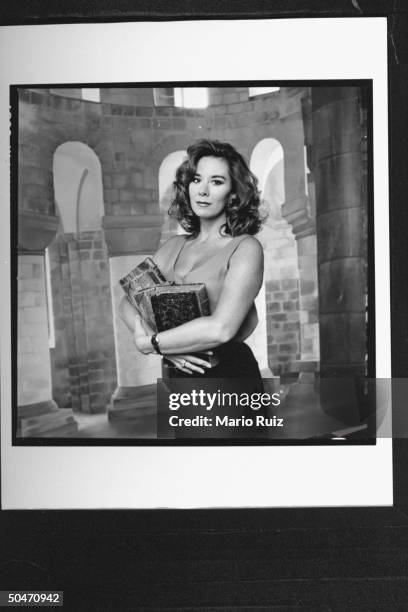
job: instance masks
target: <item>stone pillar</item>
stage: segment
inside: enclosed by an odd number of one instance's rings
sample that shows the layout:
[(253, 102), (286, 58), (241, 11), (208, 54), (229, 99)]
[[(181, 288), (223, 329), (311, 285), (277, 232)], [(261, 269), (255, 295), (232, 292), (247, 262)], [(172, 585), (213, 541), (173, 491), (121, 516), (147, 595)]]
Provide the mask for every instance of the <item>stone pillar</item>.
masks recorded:
[(364, 134), (361, 119), (361, 109), (359, 89), (350, 87), (314, 87), (312, 91), (313, 161), (316, 192), (316, 210), (319, 292), (321, 369), (322, 376), (339, 376), (364, 375), (366, 370), (366, 314), (365, 310), (367, 289), (365, 244), (366, 218), (365, 172), (362, 146)]
[(116, 386), (116, 371), (114, 333), (112, 319), (111, 285), (106, 245), (102, 231), (96, 229), (79, 232), (60, 234), (50, 247), (50, 262), (56, 335), (54, 348), (51, 353), (54, 395), (59, 404), (72, 406), (74, 410), (89, 413), (105, 412), (112, 393)]
[(298, 236), (297, 242), (300, 283), (300, 353), (301, 369), (306, 370), (317, 370), (319, 359), (318, 292), (317, 251), (317, 242), (315, 232), (308, 235)]
[(119, 305), (124, 294), (118, 280), (148, 256), (154, 254), (159, 244), (163, 219), (162, 214), (128, 216), (116, 215), (103, 217), (103, 225), (109, 256), (116, 355), (118, 387), (113, 394), (108, 411), (109, 419), (115, 421), (123, 419), (140, 420), (141, 427), (146, 416), (150, 416), (152, 431), (155, 431), (155, 410), (156, 382), (161, 376), (161, 357), (153, 355), (144, 356), (139, 354), (134, 346), (132, 337), (119, 315)]
[(132, 335), (121, 319), (119, 313), (119, 305), (124, 295), (123, 291), (119, 284), (119, 280), (147, 257), (150, 253), (144, 253), (137, 255), (128, 255), (113, 257), (110, 258), (110, 270), (112, 286), (112, 300), (114, 316), (114, 326), (117, 361), (118, 387), (136, 387), (148, 384), (155, 384), (157, 379), (161, 377), (161, 358), (155, 354), (142, 355), (137, 351), (134, 345)]
[(18, 315), (17, 338), (17, 411), (18, 435), (25, 437), (54, 437), (71, 434), (77, 432), (77, 425), (70, 409), (59, 409), (51, 395), (51, 370), (49, 346), (49, 335), (44, 256), (44, 250), (54, 236), (58, 223), (57, 217), (21, 211), (19, 215), (19, 241), (20, 253), (18, 259)]
[(18, 406), (29, 404), (48, 402), (53, 406), (54, 404), (51, 399), (51, 376), (49, 346), (48, 319), (47, 309), (44, 258), (43, 254), (23, 254), (18, 256), (18, 333), (17, 366), (17, 396)]
[(282, 207), (282, 215), (291, 226), (296, 237), (307, 235), (313, 232), (313, 221), (308, 198), (306, 194), (305, 183), (304, 144), (305, 139), (304, 128), (304, 121), (302, 113), (301, 100), (298, 99), (296, 105), (294, 99), (291, 103), (295, 105), (292, 113), (285, 117), (283, 125), (285, 140), (283, 144), (285, 157), (284, 158), (285, 164), (284, 168), (285, 184), (285, 201)]

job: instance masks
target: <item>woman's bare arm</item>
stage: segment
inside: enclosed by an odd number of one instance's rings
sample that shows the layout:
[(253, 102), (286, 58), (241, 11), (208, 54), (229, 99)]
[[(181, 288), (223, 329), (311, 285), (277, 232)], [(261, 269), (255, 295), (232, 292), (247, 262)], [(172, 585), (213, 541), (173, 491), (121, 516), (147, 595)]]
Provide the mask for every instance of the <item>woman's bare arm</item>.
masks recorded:
[(121, 301), (119, 307), (119, 311), (121, 318), (131, 332), (133, 333), (135, 329), (135, 318), (138, 317), (141, 321), (141, 318), (138, 312), (128, 300), (124, 295)]
[[(231, 258), (229, 267), (215, 312), (209, 316), (197, 318), (176, 328), (160, 333), (158, 337), (161, 350), (163, 354), (177, 354), (207, 350), (229, 341), (236, 335), (262, 285), (263, 273), (263, 253), (261, 245), (255, 238), (248, 238), (240, 244)], [(147, 354), (153, 351), (149, 335), (140, 335), (135, 338), (136, 345), (140, 351)]]

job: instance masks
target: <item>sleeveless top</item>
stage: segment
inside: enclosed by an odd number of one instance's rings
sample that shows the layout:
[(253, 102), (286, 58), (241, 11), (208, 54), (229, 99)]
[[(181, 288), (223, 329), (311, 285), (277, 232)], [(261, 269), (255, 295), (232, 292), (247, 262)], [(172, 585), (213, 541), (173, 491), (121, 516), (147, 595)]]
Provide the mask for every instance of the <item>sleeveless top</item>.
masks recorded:
[[(167, 280), (178, 284), (195, 283), (204, 283), (206, 287), (211, 313), (213, 313), (218, 302), (229, 266), (230, 259), (243, 240), (247, 239), (249, 235), (243, 235), (232, 238), (226, 245), (212, 254), (204, 260), (196, 262), (183, 276), (176, 271), (177, 264), (187, 239), (187, 235), (178, 235), (169, 239), (165, 245), (164, 262), (160, 257), (159, 267)], [(258, 320), (255, 304), (252, 305), (233, 340), (241, 341), (249, 336), (256, 327)]]

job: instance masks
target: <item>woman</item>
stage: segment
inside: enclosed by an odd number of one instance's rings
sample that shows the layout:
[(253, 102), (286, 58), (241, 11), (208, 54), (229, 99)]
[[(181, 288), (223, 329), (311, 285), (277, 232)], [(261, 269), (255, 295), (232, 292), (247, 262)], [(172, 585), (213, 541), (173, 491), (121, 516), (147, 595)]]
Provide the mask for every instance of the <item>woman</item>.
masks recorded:
[[(168, 376), (187, 376), (217, 378), (245, 378), (261, 379), (258, 365), (249, 347), (243, 342), (253, 331), (258, 323), (254, 300), (262, 285), (263, 273), (263, 252), (260, 243), (253, 236), (261, 228), (260, 202), (256, 179), (241, 156), (230, 144), (207, 140), (199, 140), (188, 148), (186, 161), (178, 168), (174, 185), (175, 196), (168, 213), (177, 219), (187, 234), (172, 237), (157, 252), (153, 258), (167, 280), (182, 283), (200, 282), (205, 284), (210, 304), (211, 315), (199, 318), (159, 334), (153, 334), (125, 298), (122, 302), (121, 309), (123, 320), (133, 332), (135, 345), (142, 354), (160, 352), (174, 367), (169, 369)], [(193, 354), (198, 351), (216, 352), (219, 364), (211, 368), (207, 362)]]

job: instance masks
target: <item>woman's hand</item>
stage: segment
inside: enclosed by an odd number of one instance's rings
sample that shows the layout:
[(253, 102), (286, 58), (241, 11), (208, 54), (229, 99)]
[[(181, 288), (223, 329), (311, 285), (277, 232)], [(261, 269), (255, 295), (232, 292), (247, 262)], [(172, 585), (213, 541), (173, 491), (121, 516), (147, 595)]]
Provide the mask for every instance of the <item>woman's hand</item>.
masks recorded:
[[(210, 364), (202, 359), (194, 355), (188, 354), (166, 354), (165, 356), (166, 360), (170, 361), (178, 369), (188, 374), (192, 374), (195, 372), (202, 374), (207, 370), (211, 368)], [(212, 351), (206, 351), (207, 354), (213, 354)]]

